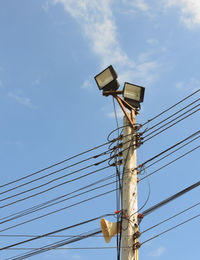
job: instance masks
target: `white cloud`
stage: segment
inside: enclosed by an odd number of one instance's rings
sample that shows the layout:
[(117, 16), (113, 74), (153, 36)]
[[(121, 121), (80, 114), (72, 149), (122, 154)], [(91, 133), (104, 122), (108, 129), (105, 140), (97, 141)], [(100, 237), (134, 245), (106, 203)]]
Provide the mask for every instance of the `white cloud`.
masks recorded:
[(166, 249), (162, 246), (153, 251), (149, 253), (150, 256), (155, 257), (159, 257), (164, 253)]
[(17, 95), (17, 94), (10, 92), (8, 93), (8, 97), (14, 99), (16, 102), (25, 106), (32, 109), (36, 108), (32, 103), (30, 99), (30, 98)]
[(40, 79), (37, 79), (33, 80), (31, 84), (33, 85), (33, 86), (41, 84), (40, 83)]
[(189, 80), (184, 82), (185, 81), (180, 81), (175, 83), (175, 87), (180, 90), (187, 90), (196, 91), (194, 90), (200, 89), (200, 80), (195, 78), (190, 78)]
[(193, 28), (196, 26), (200, 26), (200, 1), (198, 0), (167, 0), (167, 2), (165, 2), (166, 6), (169, 7), (176, 6), (180, 8), (181, 16), (181, 21), (189, 28)]
[(93, 85), (90, 80), (85, 80), (83, 83), (82, 87), (80, 88), (86, 89), (90, 89), (94, 86)]
[[(118, 119), (122, 119), (124, 115), (124, 114), (121, 108), (118, 108), (116, 111), (117, 117)], [(115, 113), (113, 112), (111, 112), (106, 115), (111, 118), (115, 118)]]
[[(155, 71), (158, 67), (158, 62), (156, 61), (149, 60), (145, 62), (136, 62), (130, 59), (125, 51), (121, 47), (117, 36), (118, 34), (112, 9), (113, 0), (92, 0), (94, 1), (86, 0), (51, 0), (55, 4), (62, 4), (65, 10), (79, 23), (83, 30), (85, 36), (86, 36), (93, 51), (100, 59), (101, 63), (101, 70), (111, 64), (118, 70), (119, 78), (124, 79), (124, 75), (127, 75), (126, 81), (136, 80), (142, 83), (151, 83), (156, 77), (151, 75), (156, 75)], [(133, 1), (137, 7), (144, 10), (148, 9), (146, 2), (142, 0)]]
[(135, 9), (137, 9), (141, 11), (146, 12), (150, 9), (149, 6), (145, 0), (124, 0), (122, 1)]
[(47, 1), (42, 4), (42, 9), (46, 12), (48, 12), (49, 8), (49, 2)]

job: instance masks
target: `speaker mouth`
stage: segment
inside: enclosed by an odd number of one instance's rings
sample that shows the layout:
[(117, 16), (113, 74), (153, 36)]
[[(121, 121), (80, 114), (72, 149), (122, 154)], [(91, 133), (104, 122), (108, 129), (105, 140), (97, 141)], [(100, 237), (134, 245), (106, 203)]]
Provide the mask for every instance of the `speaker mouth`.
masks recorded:
[(108, 222), (110, 221), (108, 221), (103, 218), (102, 218), (100, 222), (101, 226), (101, 228), (104, 238), (107, 244), (108, 243), (109, 243), (112, 237), (118, 233), (120, 232), (120, 223)]

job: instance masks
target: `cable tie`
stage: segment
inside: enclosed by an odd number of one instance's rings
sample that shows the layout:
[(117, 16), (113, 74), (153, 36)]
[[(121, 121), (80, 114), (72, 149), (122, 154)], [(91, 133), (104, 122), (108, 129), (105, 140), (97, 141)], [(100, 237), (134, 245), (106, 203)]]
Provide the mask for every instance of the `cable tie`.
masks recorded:
[(139, 166), (138, 164), (138, 168), (142, 168), (144, 164), (140, 164)]
[(122, 210), (119, 210), (115, 211), (115, 214), (119, 214), (121, 211)]

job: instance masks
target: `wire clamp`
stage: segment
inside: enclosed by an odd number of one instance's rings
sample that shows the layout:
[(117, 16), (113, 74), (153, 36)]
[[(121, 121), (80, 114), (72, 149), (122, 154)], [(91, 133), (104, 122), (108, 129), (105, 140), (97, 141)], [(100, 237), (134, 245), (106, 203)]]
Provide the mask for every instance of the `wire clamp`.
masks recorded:
[(141, 247), (141, 243), (138, 242), (133, 245), (133, 249), (134, 251), (140, 248)]
[(134, 240), (140, 237), (141, 235), (142, 234), (138, 231), (134, 233), (133, 236), (133, 240)]

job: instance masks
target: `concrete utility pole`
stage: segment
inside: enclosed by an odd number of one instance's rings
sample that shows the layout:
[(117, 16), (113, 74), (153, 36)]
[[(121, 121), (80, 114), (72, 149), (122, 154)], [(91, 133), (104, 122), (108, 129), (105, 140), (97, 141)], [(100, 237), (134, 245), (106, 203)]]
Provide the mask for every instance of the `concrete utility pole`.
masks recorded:
[[(137, 197), (137, 173), (136, 166), (137, 168), (136, 157), (136, 148), (134, 144), (136, 144), (136, 139), (135, 135), (137, 131), (133, 129), (128, 120), (126, 116), (124, 116), (124, 120), (123, 125), (124, 123), (123, 135), (125, 136), (123, 139), (123, 150), (125, 150), (123, 153), (123, 170), (122, 193), (122, 234), (121, 232), (122, 238), (122, 260), (138, 260), (138, 250), (133, 250), (133, 246), (137, 241), (133, 240), (133, 235), (137, 230), (137, 213), (138, 208)], [(135, 122), (135, 113), (132, 109), (131, 116), (134, 124)]]

